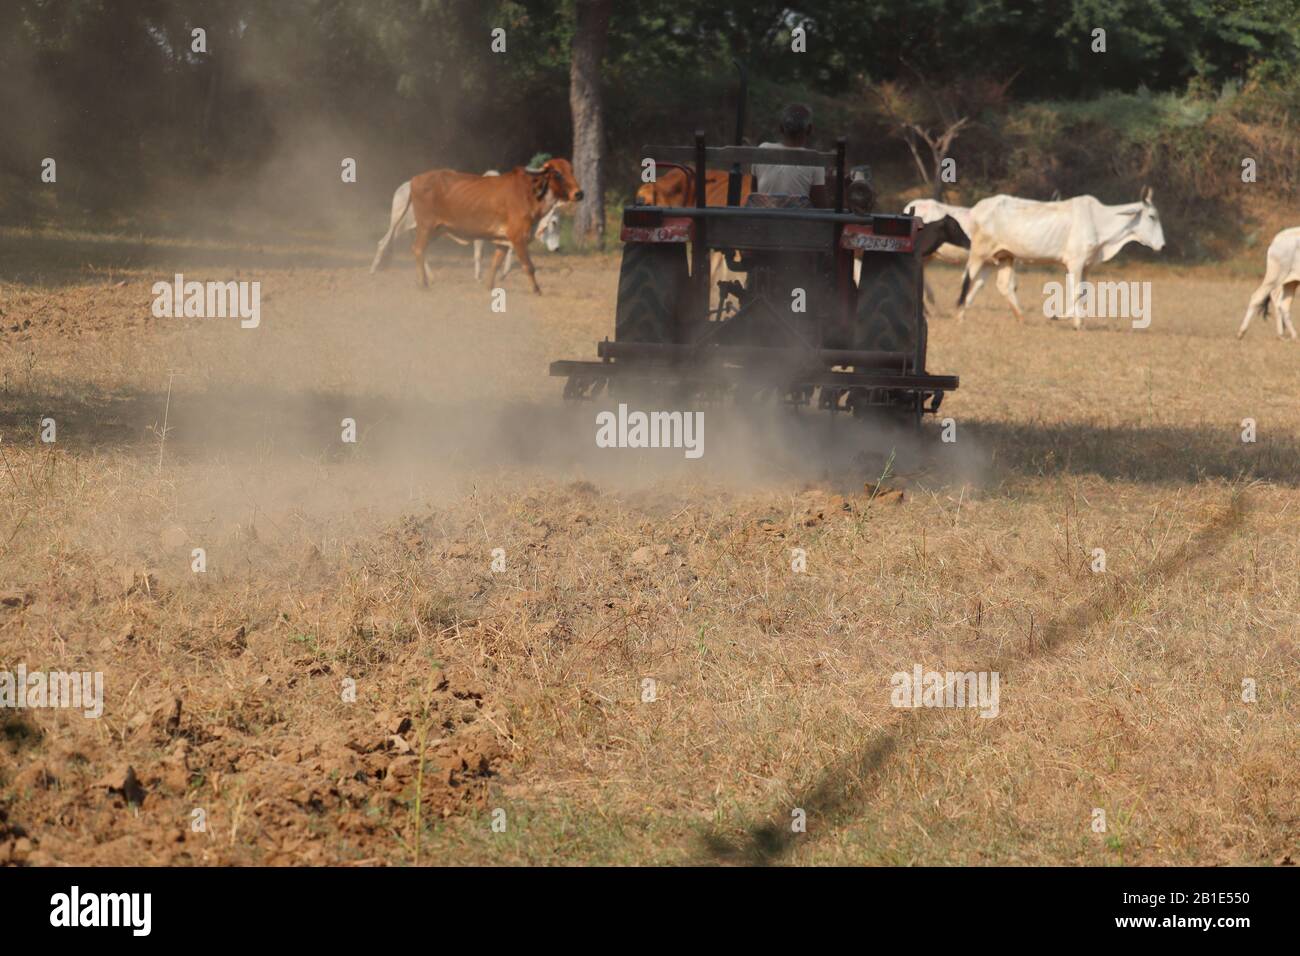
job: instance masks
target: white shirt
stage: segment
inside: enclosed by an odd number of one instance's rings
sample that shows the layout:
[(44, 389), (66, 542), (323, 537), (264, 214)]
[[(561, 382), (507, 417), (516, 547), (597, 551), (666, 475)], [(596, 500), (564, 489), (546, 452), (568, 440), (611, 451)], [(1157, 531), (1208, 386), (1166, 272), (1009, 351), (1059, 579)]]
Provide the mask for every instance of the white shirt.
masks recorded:
[[(812, 186), (825, 185), (825, 170), (818, 166), (802, 166), (759, 164), (753, 164), (753, 171), (757, 179), (756, 192), (767, 194), (794, 195), (808, 197)], [(781, 143), (765, 142), (760, 144), (760, 148), (790, 148)]]

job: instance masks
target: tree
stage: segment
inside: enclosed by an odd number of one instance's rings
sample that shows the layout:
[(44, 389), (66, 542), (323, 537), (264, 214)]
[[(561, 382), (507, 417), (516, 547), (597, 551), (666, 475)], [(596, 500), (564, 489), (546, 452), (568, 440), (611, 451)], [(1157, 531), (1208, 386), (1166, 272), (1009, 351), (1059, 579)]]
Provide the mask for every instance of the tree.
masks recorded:
[[(934, 200), (942, 200), (944, 191), (943, 168), (955, 140), (972, 122), (971, 117), (1004, 108), (1010, 85), (1020, 76), (1020, 70), (1001, 81), (982, 77), (947, 82), (940, 89), (928, 81), (922, 72), (900, 57), (900, 63), (915, 77), (911, 89), (898, 82), (884, 82), (872, 89), (881, 104), (895, 135), (905, 142), (924, 183), (930, 186)], [(920, 147), (922, 143), (928, 148), (929, 162), (923, 157)]]
[(574, 230), (579, 241), (587, 240), (594, 234), (598, 245), (603, 249), (605, 229), (604, 191), (605, 183), (604, 117), (600, 86), (600, 71), (610, 24), (613, 0), (577, 0), (571, 51), (570, 78), (570, 103), (574, 139), (573, 162), (577, 179), (585, 195), (576, 212)]

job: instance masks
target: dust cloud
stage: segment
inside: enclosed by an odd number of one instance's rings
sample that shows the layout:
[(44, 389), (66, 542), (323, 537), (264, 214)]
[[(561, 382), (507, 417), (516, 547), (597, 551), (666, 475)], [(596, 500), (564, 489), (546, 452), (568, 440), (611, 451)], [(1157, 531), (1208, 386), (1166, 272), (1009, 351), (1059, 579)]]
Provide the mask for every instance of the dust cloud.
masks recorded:
[[(468, 251), (443, 240), (434, 245), (434, 289), (418, 293), (408, 236), (398, 236), (388, 269), (373, 278), (365, 273), (376, 242), (387, 229), (391, 191), (418, 171), (442, 165), (508, 168), (521, 159), (485, 138), (392, 130), (381, 136), (329, 111), (279, 97), (287, 74), (312, 59), (312, 51), (265, 49), (253, 32), (226, 80), (261, 103), (258, 156), (202, 177), (163, 170), (151, 178), (139, 204), (141, 216), (156, 216), (166, 235), (220, 244), (220, 252), (154, 245), (130, 270), (146, 286), (180, 271), (186, 280), (261, 282), (262, 325), (245, 331), (232, 319), (163, 319), (163, 340), (127, 343), (132, 355), (119, 385), (135, 396), (126, 408), (144, 461), (157, 457), (184, 492), (175, 498), (177, 511), (242, 519), (252, 510), (273, 514), (310, 509), (324, 515), (358, 511), (395, 515), (417, 502), (442, 503), (483, 482), (526, 488), (532, 482), (584, 480), (614, 491), (700, 480), (730, 489), (819, 482), (845, 489), (890, 476), (937, 482), (977, 480), (983, 468), (971, 443), (939, 447), (931, 426), (924, 438), (826, 413), (775, 406), (700, 405), (705, 424), (703, 456), (691, 461), (678, 449), (598, 448), (596, 414), (615, 402), (566, 403), (546, 368), (552, 359), (593, 357), (592, 328), (612, 326), (617, 259), (609, 256), (593, 267), (534, 249), (545, 297), (527, 294), (521, 270), (507, 278), (508, 311), (492, 313), (487, 291), (473, 281)], [(688, 411), (675, 403), (650, 401), (641, 410)], [(340, 175), (345, 158), (356, 161), (355, 183)]]

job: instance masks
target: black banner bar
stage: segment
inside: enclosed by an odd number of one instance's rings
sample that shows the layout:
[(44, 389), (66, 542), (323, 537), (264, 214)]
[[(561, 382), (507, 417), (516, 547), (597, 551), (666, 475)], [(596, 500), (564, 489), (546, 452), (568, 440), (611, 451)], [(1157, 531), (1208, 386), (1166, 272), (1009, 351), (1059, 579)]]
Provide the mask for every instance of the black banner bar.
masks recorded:
[(473, 933), (492, 945), (509, 942), (512, 934), (532, 946), (548, 925), (569, 941), (622, 938), (629, 945), (642, 936), (635, 926), (659, 939), (726, 937), (731, 947), (744, 938), (769, 941), (783, 932), (839, 935), (833, 924), (861, 939), (926, 945), (926, 940), (1123, 940), (1187, 943), (1195, 938), (1220, 947), (1276, 936), (1290, 927), (1298, 883), (1294, 867), (1252, 869), (703, 869), (376, 869), (354, 868), (288, 869), (11, 869), (0, 871), (0, 909), (9, 939), (92, 940), (233, 943), (287, 933), (299, 944), (376, 943), (384, 934), (423, 924), (436, 935)]

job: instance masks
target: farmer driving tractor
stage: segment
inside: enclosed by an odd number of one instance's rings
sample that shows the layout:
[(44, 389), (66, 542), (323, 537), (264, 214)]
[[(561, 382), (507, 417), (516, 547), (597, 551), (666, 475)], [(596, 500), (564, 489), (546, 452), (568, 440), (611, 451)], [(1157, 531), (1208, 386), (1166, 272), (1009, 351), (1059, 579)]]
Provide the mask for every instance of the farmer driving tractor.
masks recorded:
[[(827, 195), (825, 169), (815, 166), (800, 166), (777, 164), (755, 164), (752, 169), (757, 181), (756, 193), (807, 198), (813, 207), (828, 208), (832, 205)], [(813, 132), (813, 113), (809, 106), (802, 104), (790, 104), (783, 112), (779, 123), (782, 142), (762, 142), (759, 148), (807, 148)]]

